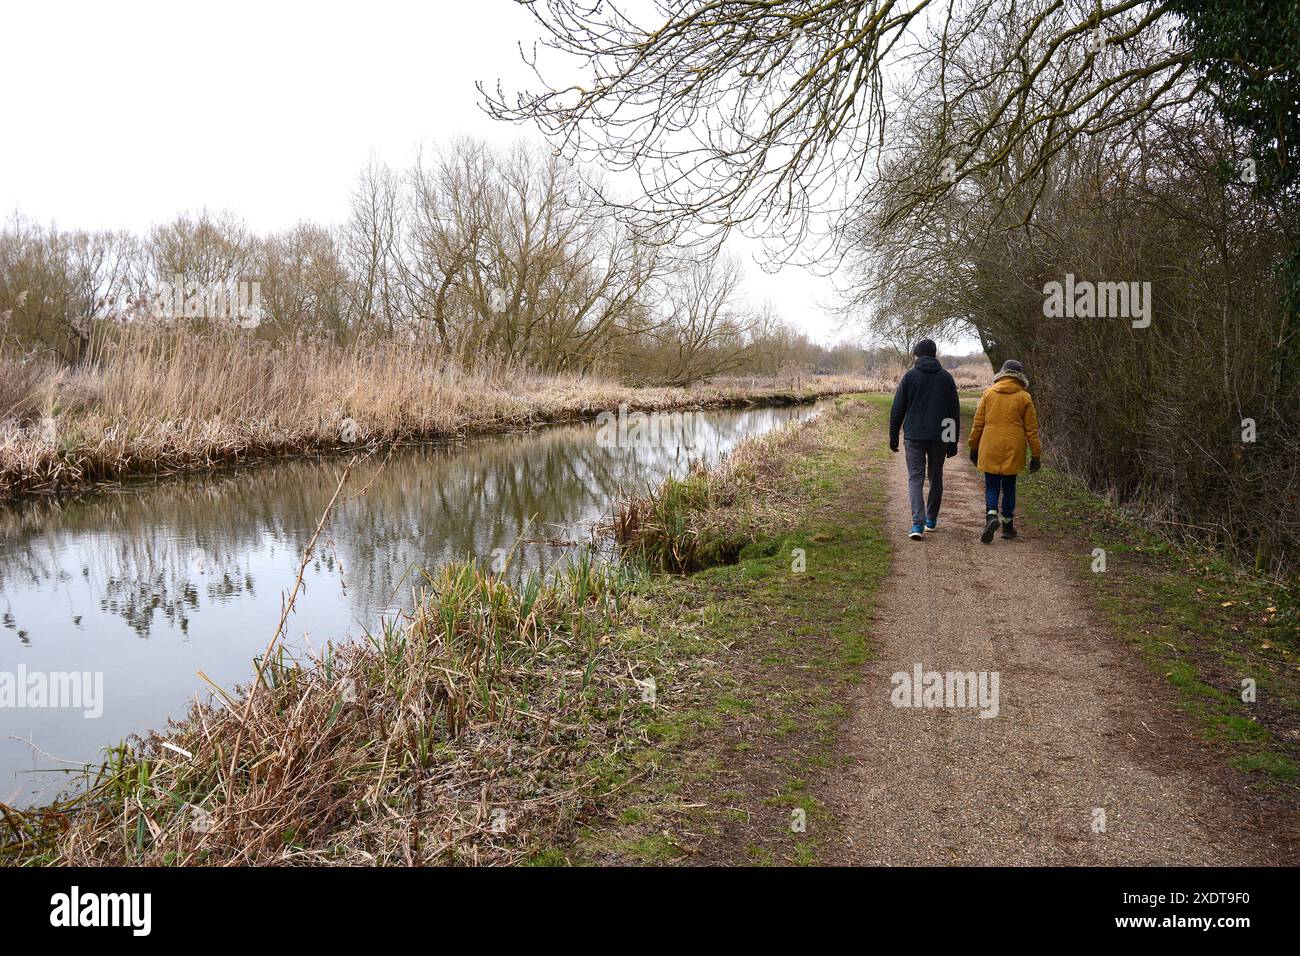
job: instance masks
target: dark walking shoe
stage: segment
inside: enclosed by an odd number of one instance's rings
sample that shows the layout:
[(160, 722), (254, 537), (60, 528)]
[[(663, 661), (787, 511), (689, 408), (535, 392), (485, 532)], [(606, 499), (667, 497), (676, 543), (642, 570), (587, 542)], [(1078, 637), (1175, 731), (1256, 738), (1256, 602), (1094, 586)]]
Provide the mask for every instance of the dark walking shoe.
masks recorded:
[(1000, 521), (997, 511), (989, 511), (987, 514), (987, 520), (986, 525), (980, 539), (982, 543), (987, 544), (991, 543), (999, 525)]
[(1013, 539), (1017, 537), (1017, 533), (1014, 527), (1012, 519), (1002, 518), (1002, 538), (1007, 539)]
[(927, 518), (924, 525), (924, 532), (935, 532), (937, 524), (937, 519), (933, 519)]
[(923, 526), (919, 524), (915, 524), (910, 527), (909, 536), (912, 540), (921, 540), (923, 536)]

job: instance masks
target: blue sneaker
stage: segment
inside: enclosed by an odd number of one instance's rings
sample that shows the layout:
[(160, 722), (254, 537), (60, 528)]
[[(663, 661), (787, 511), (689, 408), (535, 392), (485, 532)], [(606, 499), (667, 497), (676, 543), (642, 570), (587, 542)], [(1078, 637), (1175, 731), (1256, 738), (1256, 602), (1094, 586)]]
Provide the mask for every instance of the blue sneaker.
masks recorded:
[(925, 522), (924, 529), (927, 533), (936, 531), (937, 519), (929, 519), (927, 518)]
[(916, 540), (921, 540), (923, 536), (923, 526), (920, 524), (914, 524), (911, 528), (909, 534), (909, 538)]

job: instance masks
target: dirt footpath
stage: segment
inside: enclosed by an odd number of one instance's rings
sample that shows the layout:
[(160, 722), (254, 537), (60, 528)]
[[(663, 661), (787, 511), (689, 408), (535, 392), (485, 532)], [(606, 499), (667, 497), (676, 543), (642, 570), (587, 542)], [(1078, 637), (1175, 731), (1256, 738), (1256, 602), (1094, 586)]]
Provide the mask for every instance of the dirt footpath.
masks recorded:
[[(895, 552), (893, 571), (879, 595), (875, 659), (858, 691), (843, 747), (853, 760), (830, 804), (844, 815), (842, 857), (826, 861), (849, 864), (1131, 864), (1293, 864), (1232, 787), (1239, 786), (1195, 735), (1189, 719), (1176, 712), (1172, 690), (1151, 674), (1135, 649), (1101, 627), (1064, 557), (1034, 535), (1031, 518), (1017, 540), (980, 544), (984, 508), (981, 478), (963, 456), (947, 461), (945, 497), (938, 530), (919, 543), (909, 540), (905, 465), (901, 453), (888, 465), (888, 526)], [(891, 704), (892, 674), (913, 671), (918, 662), (927, 671), (994, 672), (999, 674), (998, 716), (982, 719), (976, 707), (901, 708)]]

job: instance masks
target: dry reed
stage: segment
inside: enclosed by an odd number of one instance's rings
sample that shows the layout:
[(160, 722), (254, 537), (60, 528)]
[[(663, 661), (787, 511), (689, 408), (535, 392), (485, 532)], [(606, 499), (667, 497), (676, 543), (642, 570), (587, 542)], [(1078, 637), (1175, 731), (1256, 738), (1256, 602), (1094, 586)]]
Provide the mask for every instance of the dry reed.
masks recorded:
[(686, 388), (630, 388), (599, 376), (542, 374), (478, 361), (471, 372), (429, 349), (390, 341), (347, 348), (316, 344), (270, 346), (235, 334), (198, 336), (180, 331), (128, 331), (109, 343), (100, 343), (96, 362), (75, 373), (48, 369), (40, 376), (14, 358), (0, 362), (24, 369), (23, 393), (0, 410), (0, 497), (41, 491), (79, 489), (100, 483), (213, 468), (268, 457), (393, 442), (435, 440), (589, 417), (624, 404), (647, 411), (809, 400), (818, 396), (868, 388), (875, 384), (841, 377), (798, 377), (781, 380), (733, 379)]

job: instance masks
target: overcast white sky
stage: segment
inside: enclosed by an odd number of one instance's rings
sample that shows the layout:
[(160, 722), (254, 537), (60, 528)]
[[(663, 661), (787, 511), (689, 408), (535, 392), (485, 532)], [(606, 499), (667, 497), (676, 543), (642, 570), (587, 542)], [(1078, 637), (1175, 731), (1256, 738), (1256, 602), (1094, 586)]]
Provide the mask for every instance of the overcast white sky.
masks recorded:
[[(536, 34), (531, 17), (512, 0), (363, 0), (354, 3), (224, 0), (209, 3), (43, 0), (0, 5), (0, 87), (6, 94), (0, 129), (0, 209), (68, 227), (145, 229), (184, 210), (231, 210), (259, 231), (288, 227), (302, 218), (335, 224), (346, 217), (347, 196), (358, 172), (372, 155), (397, 166), (408, 164), (418, 144), (469, 134), (504, 143), (531, 131), (494, 122), (479, 110), (475, 80), (517, 89), (531, 79), (516, 46)], [(783, 315), (821, 341), (861, 338), (856, 332), (841, 333), (819, 305), (832, 300), (831, 282), (790, 266), (772, 277), (748, 261), (746, 294), (754, 303), (769, 298)]]

